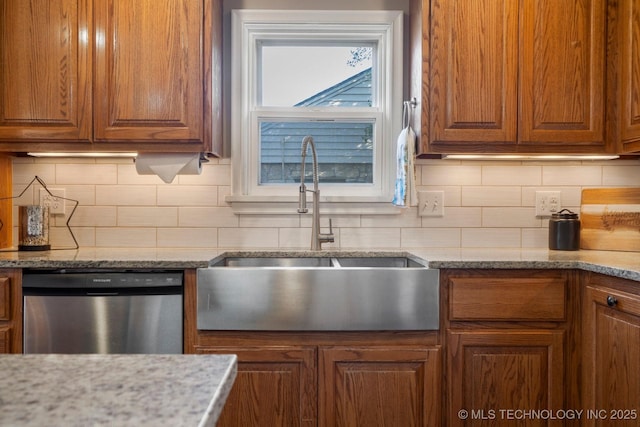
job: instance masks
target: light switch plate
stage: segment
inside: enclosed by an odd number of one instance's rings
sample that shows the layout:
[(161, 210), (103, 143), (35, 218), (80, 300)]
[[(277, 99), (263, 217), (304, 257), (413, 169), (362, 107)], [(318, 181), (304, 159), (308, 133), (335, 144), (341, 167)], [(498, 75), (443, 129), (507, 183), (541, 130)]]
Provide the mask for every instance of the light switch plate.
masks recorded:
[(444, 217), (444, 191), (420, 191), (418, 194), (418, 216), (427, 217)]

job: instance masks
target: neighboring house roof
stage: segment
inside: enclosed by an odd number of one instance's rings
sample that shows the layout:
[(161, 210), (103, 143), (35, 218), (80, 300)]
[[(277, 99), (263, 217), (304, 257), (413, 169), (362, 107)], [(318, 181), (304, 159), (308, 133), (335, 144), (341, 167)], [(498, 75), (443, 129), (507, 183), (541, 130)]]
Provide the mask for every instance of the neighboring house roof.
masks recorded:
[[(295, 163), (300, 161), (302, 138), (307, 135), (312, 135), (316, 144), (319, 163), (372, 163), (371, 133), (373, 128), (372, 123), (328, 122), (267, 122), (262, 124), (261, 133), (261, 163)], [(371, 106), (371, 68), (367, 69), (294, 105), (297, 106), (316, 106), (367, 107)], [(366, 145), (369, 149), (362, 150)]]
[(371, 67), (359, 73), (294, 105), (297, 106), (317, 106), (370, 107), (372, 102), (371, 97), (372, 92), (371, 87)]

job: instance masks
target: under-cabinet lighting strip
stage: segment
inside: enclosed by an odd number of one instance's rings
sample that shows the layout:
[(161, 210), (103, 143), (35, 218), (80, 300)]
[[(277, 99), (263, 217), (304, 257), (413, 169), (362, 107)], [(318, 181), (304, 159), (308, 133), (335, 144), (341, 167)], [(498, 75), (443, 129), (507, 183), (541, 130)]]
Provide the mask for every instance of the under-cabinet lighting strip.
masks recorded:
[(501, 155), (462, 154), (451, 154), (449, 155), (443, 155), (442, 158), (452, 160), (520, 160), (543, 161), (582, 160), (612, 160), (621, 157), (617, 155), (507, 155), (509, 154)]
[(96, 158), (135, 158), (138, 154), (135, 152), (28, 152), (27, 154), (28, 156), (37, 157), (58, 158), (69, 157)]

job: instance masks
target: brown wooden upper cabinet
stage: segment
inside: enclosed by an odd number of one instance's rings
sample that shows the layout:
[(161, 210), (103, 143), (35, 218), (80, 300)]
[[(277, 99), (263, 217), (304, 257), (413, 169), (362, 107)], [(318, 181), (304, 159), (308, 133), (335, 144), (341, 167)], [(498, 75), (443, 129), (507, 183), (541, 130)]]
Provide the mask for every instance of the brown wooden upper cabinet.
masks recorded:
[(605, 137), (606, 52), (605, 44), (607, 11), (606, 0), (573, 1), (543, 0), (510, 1), (506, 0), (460, 1), (431, 0), (429, 9), (423, 2), (423, 13), (430, 13), (428, 35), (422, 49), (429, 49), (423, 64), (423, 78), (429, 81), (423, 87), (423, 130), (423, 150), (433, 153), (590, 153), (615, 151)]
[(619, 152), (624, 153), (634, 152), (640, 154), (640, 0), (614, 1), (609, 8), (608, 47), (607, 45), (609, 78), (608, 93), (609, 110), (607, 117), (607, 132), (619, 145)]
[(215, 0), (188, 0), (177, 2), (168, 0), (0, 0), (0, 151), (66, 150), (213, 151), (212, 139), (219, 143), (219, 123), (212, 123), (212, 116), (217, 117), (219, 90), (214, 86), (220, 83), (221, 1)]

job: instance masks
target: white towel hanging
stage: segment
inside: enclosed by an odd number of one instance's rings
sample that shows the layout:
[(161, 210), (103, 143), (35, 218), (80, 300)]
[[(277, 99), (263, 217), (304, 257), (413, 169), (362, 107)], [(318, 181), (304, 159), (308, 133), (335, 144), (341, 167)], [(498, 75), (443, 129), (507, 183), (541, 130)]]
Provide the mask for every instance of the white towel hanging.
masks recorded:
[(417, 205), (417, 196), (415, 178), (415, 167), (414, 163), (415, 157), (415, 147), (416, 137), (415, 133), (411, 127), (411, 104), (408, 100), (403, 103), (403, 109), (402, 124), (403, 128), (398, 137), (397, 144), (397, 166), (394, 196), (392, 203), (397, 206), (404, 207), (413, 206)]

